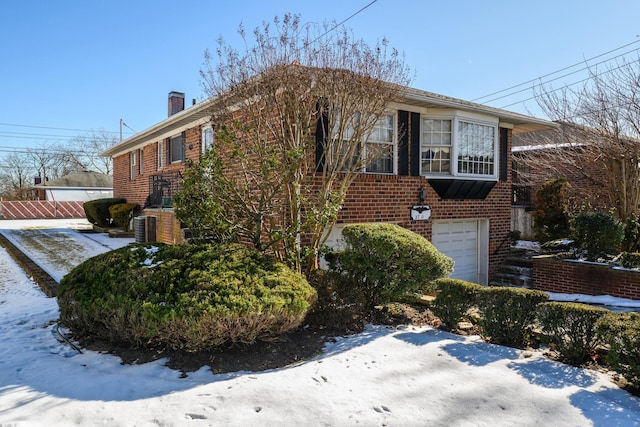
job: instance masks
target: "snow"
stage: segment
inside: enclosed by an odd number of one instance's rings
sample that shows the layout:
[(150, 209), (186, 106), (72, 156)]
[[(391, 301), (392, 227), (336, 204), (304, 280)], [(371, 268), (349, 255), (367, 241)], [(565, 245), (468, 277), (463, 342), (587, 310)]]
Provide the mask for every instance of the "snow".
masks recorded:
[[(206, 366), (182, 379), (181, 373), (165, 366), (163, 360), (141, 365), (123, 365), (118, 357), (87, 351), (81, 354), (57, 340), (54, 333), (59, 313), (55, 299), (46, 297), (4, 251), (0, 251), (0, 426), (180, 426), (184, 425), (265, 426), (297, 425), (312, 426), (524, 426), (553, 425), (576, 426), (640, 426), (640, 399), (616, 387), (607, 374), (572, 367), (548, 360), (540, 354), (484, 343), (476, 336), (464, 337), (425, 327), (397, 327), (369, 326), (364, 332), (328, 343), (322, 355), (296, 365), (268, 371), (213, 374)], [(44, 234), (54, 234), (63, 229), (80, 244), (106, 251), (109, 247), (127, 244), (126, 239), (102, 239), (70, 230), (74, 225), (37, 223)], [(2, 222), (0, 227), (5, 235), (19, 236), (18, 230), (35, 225)], [(46, 256), (40, 263), (48, 264)]]

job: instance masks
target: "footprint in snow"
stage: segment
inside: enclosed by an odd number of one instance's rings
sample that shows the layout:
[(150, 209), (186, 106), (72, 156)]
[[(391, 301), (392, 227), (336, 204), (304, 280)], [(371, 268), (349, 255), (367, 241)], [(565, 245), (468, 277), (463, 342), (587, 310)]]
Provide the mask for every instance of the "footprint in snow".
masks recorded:
[(379, 413), (383, 413), (385, 412), (390, 413), (391, 411), (387, 406), (383, 405), (379, 406), (381, 407), (376, 407), (372, 408), (375, 409), (373, 410)]

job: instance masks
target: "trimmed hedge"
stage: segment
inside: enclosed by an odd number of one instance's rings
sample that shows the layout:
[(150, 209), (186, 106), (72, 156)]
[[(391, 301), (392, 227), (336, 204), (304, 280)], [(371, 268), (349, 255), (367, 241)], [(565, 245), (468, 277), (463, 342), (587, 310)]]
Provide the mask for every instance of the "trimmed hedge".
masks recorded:
[(597, 331), (602, 340), (606, 342), (609, 346), (609, 350), (607, 354), (607, 366), (620, 374), (637, 389), (640, 389), (640, 313), (627, 313), (611, 312), (604, 315), (597, 323)]
[(436, 288), (436, 297), (430, 307), (432, 312), (441, 319), (448, 329), (455, 329), (458, 323), (469, 309), (477, 304), (477, 295), (485, 288), (478, 284), (457, 279), (445, 278), (435, 280), (434, 284)]
[(331, 269), (346, 275), (362, 293), (371, 307), (400, 300), (408, 293), (424, 291), (432, 280), (448, 275), (453, 270), (453, 260), (441, 253), (426, 239), (418, 234), (397, 225), (377, 223), (373, 224), (353, 224), (345, 226), (342, 233), (346, 244), (346, 249), (325, 256)]
[(526, 345), (530, 342), (531, 328), (535, 320), (537, 305), (549, 299), (548, 295), (542, 291), (523, 288), (505, 287), (489, 287), (482, 289), (478, 296), (478, 304), (481, 314), (479, 323), (483, 330), (483, 337), (490, 342), (521, 347)]
[(609, 254), (619, 254), (624, 236), (624, 226), (612, 214), (601, 212), (582, 212), (572, 218), (570, 223), (571, 235), (577, 250), (586, 252), (588, 260), (595, 260), (601, 256), (605, 256)]
[(130, 227), (130, 223), (133, 216), (139, 212), (139, 205), (132, 203), (121, 203), (119, 204), (111, 205), (109, 208), (109, 212), (112, 219), (116, 226), (125, 230), (125, 231), (129, 231)]
[(201, 350), (229, 343), (251, 343), (258, 339), (269, 339), (299, 325), (316, 297), (316, 292), (300, 274), (294, 272), (281, 263), (253, 249), (238, 244), (216, 245), (132, 245), (91, 258), (74, 269), (61, 280), (58, 296), (62, 323), (68, 326), (77, 337), (98, 336), (110, 341), (142, 346), (194, 350)]
[(86, 202), (83, 205), (86, 216), (89, 222), (100, 227), (107, 227), (111, 225), (112, 218), (109, 209), (112, 205), (124, 203), (127, 201), (122, 198), (105, 198), (103, 199), (98, 199)]
[(596, 347), (602, 343), (596, 331), (596, 325), (599, 319), (609, 310), (584, 304), (561, 302), (543, 302), (538, 307), (538, 320), (548, 344), (552, 344), (566, 362), (578, 366), (585, 361), (588, 356), (594, 354)]

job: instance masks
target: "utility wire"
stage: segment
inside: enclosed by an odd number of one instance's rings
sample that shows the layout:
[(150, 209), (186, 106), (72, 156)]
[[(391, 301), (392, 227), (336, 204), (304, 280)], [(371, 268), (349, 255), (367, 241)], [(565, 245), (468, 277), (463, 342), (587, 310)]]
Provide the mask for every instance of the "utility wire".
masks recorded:
[(632, 45), (640, 42), (640, 40), (637, 40), (595, 56), (579, 62), (575, 64), (565, 67), (555, 71), (513, 86), (476, 98), (470, 101), (474, 102), (500, 93), (505, 92), (518, 87), (535, 82), (558, 73), (564, 71), (568, 70), (577, 66), (584, 64), (584, 63), (601, 57), (625, 48)]
[(119, 131), (94, 130), (78, 129), (71, 128), (51, 127), (46, 126), (28, 125), (20, 124), (4, 123), (0, 123), (0, 126), (24, 127), (29, 128), (47, 129), (60, 130), (70, 131), (83, 132), (91, 133), (96, 132), (103, 132), (108, 133), (119, 134)]
[(359, 14), (377, 2), (379, 0), (374, 0), (369, 3), (348, 17), (335, 25), (326, 31), (311, 42), (310, 44), (312, 44), (316, 42), (320, 39), (325, 36), (329, 33), (335, 30), (345, 23)]
[[(621, 57), (630, 53), (640, 51), (640, 47), (627, 52), (591, 65), (588, 65), (583, 68), (570, 72), (537, 84), (539, 86), (558, 80), (562, 78), (577, 74), (583, 71), (587, 70), (592, 67), (596, 67), (617, 58)], [(485, 104), (512, 96), (519, 93), (525, 92), (531, 90), (531, 86), (517, 91), (511, 92), (506, 94), (483, 102)], [(547, 75), (548, 76), (555, 74), (556, 73), (552, 73)], [(638, 61), (633, 61), (630, 63), (637, 62)], [(530, 81), (526, 83), (530, 83), (534, 81)]]
[[(588, 77), (570, 84), (548, 91), (550, 93), (552, 93), (567, 87), (570, 87), (604, 75), (610, 73), (623, 67), (631, 64), (640, 62), (640, 59), (638, 59), (627, 63), (623, 64), (617, 67), (609, 69), (599, 74), (591, 75)], [(528, 101), (536, 99), (536, 95), (522, 100), (520, 100), (504, 106), (498, 108), (507, 108), (514, 105)]]

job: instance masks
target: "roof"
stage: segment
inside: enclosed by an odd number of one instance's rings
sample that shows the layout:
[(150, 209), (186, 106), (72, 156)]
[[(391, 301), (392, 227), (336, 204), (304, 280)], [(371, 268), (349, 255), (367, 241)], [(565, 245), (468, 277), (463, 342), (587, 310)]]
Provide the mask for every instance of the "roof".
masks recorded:
[[(412, 88), (406, 87), (401, 90), (401, 103), (428, 108), (448, 108), (471, 112), (497, 116), (500, 121), (513, 125), (513, 134), (553, 129), (559, 126), (554, 122), (500, 109)], [(210, 116), (209, 108), (213, 105), (214, 99), (209, 98), (167, 118), (160, 122), (140, 132), (100, 153), (104, 157), (122, 154), (132, 150), (144, 143), (158, 140), (163, 135), (183, 129), (186, 125), (204, 120)]]
[(82, 188), (105, 189), (113, 189), (113, 176), (91, 171), (81, 171), (83, 172), (72, 173), (56, 179), (51, 180), (41, 184), (36, 185), (33, 187), (40, 188)]

